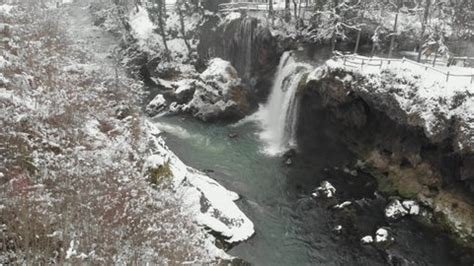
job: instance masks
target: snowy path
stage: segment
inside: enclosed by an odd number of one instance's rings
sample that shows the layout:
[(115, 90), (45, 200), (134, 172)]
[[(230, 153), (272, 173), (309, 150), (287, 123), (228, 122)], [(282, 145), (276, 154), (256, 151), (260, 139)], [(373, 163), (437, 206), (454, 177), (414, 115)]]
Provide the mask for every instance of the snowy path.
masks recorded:
[(118, 42), (117, 38), (110, 33), (93, 25), (93, 18), (90, 12), (90, 5), (88, 1), (77, 1), (73, 4), (65, 6), (69, 18), (68, 27), (70, 38), (75, 41), (75, 44), (89, 51), (93, 51), (91, 61), (95, 64), (101, 67), (101, 71), (107, 71), (107, 73), (112, 73), (117, 69), (122, 76), (125, 72), (116, 62), (113, 56), (114, 50), (117, 46)]

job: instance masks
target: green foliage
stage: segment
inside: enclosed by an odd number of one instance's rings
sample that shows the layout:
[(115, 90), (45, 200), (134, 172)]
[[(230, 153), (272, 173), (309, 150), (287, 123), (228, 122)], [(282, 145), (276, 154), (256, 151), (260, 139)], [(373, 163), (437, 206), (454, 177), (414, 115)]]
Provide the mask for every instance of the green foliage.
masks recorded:
[(168, 161), (164, 164), (158, 167), (148, 169), (147, 173), (148, 181), (152, 184), (158, 186), (168, 184), (171, 179), (173, 175)]

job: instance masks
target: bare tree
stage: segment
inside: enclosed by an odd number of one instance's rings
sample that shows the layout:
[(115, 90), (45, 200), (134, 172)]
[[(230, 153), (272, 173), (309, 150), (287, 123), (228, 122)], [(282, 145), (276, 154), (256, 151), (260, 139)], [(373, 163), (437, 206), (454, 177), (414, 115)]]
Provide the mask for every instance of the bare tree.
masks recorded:
[(186, 35), (186, 32), (184, 20), (184, 16), (183, 9), (186, 10), (188, 6), (189, 7), (187, 3), (183, 0), (178, 0), (176, 3), (176, 9), (178, 13), (179, 17), (180, 24), (180, 28), (183, 39), (188, 50), (189, 55), (191, 55), (192, 51), (191, 45), (190, 45)]
[(420, 62), (422, 53), (422, 47), (427, 24), (429, 15), (430, 13), (431, 0), (424, 0), (426, 1), (424, 11), (423, 19), (422, 21), (420, 37), (418, 41), (418, 47), (419, 49), (418, 54), (417, 61)]
[(389, 58), (392, 57), (393, 49), (394, 49), (395, 39), (397, 35), (397, 29), (398, 21), (400, 10), (403, 6), (403, 0), (395, 0), (398, 2), (394, 3), (391, 1), (389, 1), (389, 4), (396, 8), (396, 13), (394, 22), (393, 29), (390, 35), (391, 35), (391, 39), (389, 49), (388, 56)]
[(164, 47), (165, 59), (169, 61), (170, 59), (170, 54), (166, 38), (166, 15), (165, 11), (164, 6), (165, 5), (164, 0), (152, 0), (152, 6), (149, 13), (150, 17), (151, 20), (156, 24), (158, 24), (158, 28), (159, 34), (162, 38), (163, 45)]
[(269, 0), (269, 14), (271, 21), (271, 25), (274, 26), (274, 15), (273, 0)]

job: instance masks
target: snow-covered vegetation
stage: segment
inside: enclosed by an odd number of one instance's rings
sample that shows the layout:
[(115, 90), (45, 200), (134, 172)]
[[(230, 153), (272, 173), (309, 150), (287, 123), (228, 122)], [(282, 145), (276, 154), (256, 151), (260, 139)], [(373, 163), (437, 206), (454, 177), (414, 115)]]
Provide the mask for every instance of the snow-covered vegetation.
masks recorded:
[[(401, 109), (409, 124), (422, 127), (427, 137), (437, 140), (444, 139), (449, 122), (453, 119), (458, 119), (459, 130), (456, 139), (460, 151), (473, 149), (474, 137), (472, 133), (474, 129), (474, 102), (472, 96), (473, 92), (472, 75), (472, 68), (459, 68), (455, 67), (445, 68), (446, 72), (442, 72), (443, 68), (432, 69), (428, 66), (419, 65), (409, 61), (401, 60), (391, 62), (375, 58), (353, 57), (347, 58), (343, 57), (329, 60), (326, 65), (310, 74), (307, 80), (320, 79), (323, 74), (332, 71), (343, 70), (355, 75), (349, 74), (341, 79), (347, 84), (358, 83), (364, 79), (364, 86), (354, 87), (373, 96), (380, 95), (379, 105), (386, 109), (389, 105), (383, 103), (393, 99), (397, 103), (395, 108), (399, 110), (392, 110), (391, 114), (395, 115)], [(365, 60), (365, 65), (362, 65), (362, 60)], [(323, 67), (329, 67), (325, 71)], [(449, 77), (449, 73), (454, 76)]]
[(113, 46), (108, 46), (114, 39), (93, 26), (87, 5), (78, 5), (68, 9), (55, 9), (53, 5), (22, 3), (16, 6), (1, 5), (0, 18), (9, 28), (1, 32), (6, 38), (0, 57), (1, 78), (0, 87), (0, 189), (1, 193), (0, 212), (1, 239), (0, 244), (0, 263), (37, 264), (49, 263), (138, 264), (148, 263), (162, 264), (202, 263), (230, 257), (213, 245), (213, 237), (207, 234), (197, 223), (222, 234), (230, 242), (241, 241), (253, 235), (253, 225), (234, 203), (238, 196), (227, 190), (205, 175), (184, 165), (166, 146), (160, 136), (160, 132), (141, 115), (138, 106), (143, 84), (127, 75), (114, 59)]

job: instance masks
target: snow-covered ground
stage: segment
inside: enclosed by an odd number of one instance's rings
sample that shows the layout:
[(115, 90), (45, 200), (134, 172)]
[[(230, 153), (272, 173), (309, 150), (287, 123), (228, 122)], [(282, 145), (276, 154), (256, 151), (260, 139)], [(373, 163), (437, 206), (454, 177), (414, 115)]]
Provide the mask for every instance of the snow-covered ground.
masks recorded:
[[(1, 80), (0, 85), (0, 172), (2, 200), (0, 205), (2, 236), (10, 237), (20, 244), (9, 254), (0, 254), (1, 263), (11, 261), (22, 263), (26, 251), (34, 251), (36, 260), (75, 263), (83, 261), (111, 264), (125, 264), (131, 261), (157, 264), (210, 263), (218, 258), (231, 259), (224, 251), (214, 246), (214, 237), (204, 232), (203, 226), (224, 235), (226, 242), (233, 243), (248, 239), (254, 232), (253, 224), (239, 209), (235, 203), (239, 196), (223, 187), (204, 174), (183, 164), (166, 146), (157, 128), (140, 114), (138, 105), (143, 83), (128, 77), (113, 55), (117, 40), (105, 31), (93, 26), (87, 3), (77, 1), (64, 9), (44, 11), (39, 9), (34, 14), (18, 12), (13, 8), (2, 8), (2, 14), (12, 12), (12, 24), (27, 15), (32, 24), (17, 24), (9, 41), (9, 48), (0, 51)], [(164, 183), (155, 188), (150, 184), (150, 170), (169, 169), (171, 184), (167, 186), (168, 171), (164, 171)], [(34, 235), (38, 241), (32, 246), (22, 240)]]

